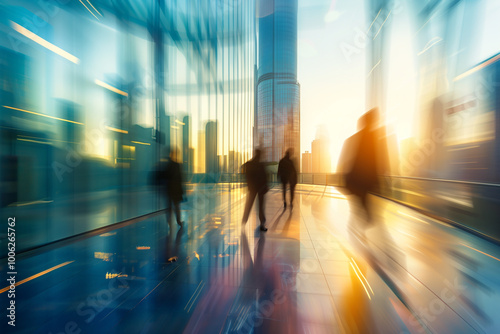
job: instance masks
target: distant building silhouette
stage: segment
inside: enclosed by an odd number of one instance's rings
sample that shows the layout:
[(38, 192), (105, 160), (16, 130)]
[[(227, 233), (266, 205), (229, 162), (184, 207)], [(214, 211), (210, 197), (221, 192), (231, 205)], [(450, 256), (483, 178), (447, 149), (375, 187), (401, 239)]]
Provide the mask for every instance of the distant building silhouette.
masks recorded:
[(193, 162), (190, 158), (191, 135), (190, 122), (190, 116), (183, 116), (183, 121), (184, 125), (182, 127), (182, 164), (183, 172), (186, 173), (192, 172), (192, 168)]
[(199, 130), (198, 133), (197, 157), (196, 172), (199, 173), (205, 173), (205, 165), (206, 161), (205, 156), (205, 131), (203, 130)]
[(228, 173), (239, 173), (240, 167), (242, 165), (241, 152), (229, 151), (228, 162)]
[(306, 152), (302, 154), (302, 173), (312, 173), (312, 153), (311, 153), (308, 151), (306, 151)]
[(319, 139), (315, 139), (312, 143), (312, 173), (327, 173), (331, 172), (331, 161), (329, 149), (329, 140), (325, 137), (320, 137)]
[(210, 121), (206, 123), (205, 140), (205, 173), (210, 174), (219, 173), (219, 158), (217, 152), (217, 139), (218, 135), (217, 126), (217, 121)]

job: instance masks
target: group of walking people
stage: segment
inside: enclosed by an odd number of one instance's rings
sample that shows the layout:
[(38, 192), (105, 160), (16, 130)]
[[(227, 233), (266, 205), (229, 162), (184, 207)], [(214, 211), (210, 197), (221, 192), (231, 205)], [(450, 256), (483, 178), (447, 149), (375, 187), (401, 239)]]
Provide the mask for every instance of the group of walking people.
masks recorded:
[[(369, 194), (380, 190), (379, 176), (388, 166), (388, 156), (384, 133), (377, 126), (379, 119), (378, 109), (374, 108), (360, 118), (358, 124), (358, 132), (345, 141), (338, 167), (338, 172), (344, 176), (344, 189), (359, 201), (366, 217), (367, 222), (371, 222), (373, 217), (372, 209), (369, 203)], [(248, 192), (242, 221), (244, 225), (248, 220), (250, 212), (256, 197), (258, 197), (258, 211), (261, 231), (267, 231), (265, 211), (265, 195), (269, 190), (268, 180), (265, 163), (261, 161), (262, 153), (261, 149), (256, 149), (253, 158), (245, 163), (242, 167), (242, 171), (245, 175), (248, 187)], [(170, 151), (170, 157), (160, 170), (159, 177), (159, 183), (164, 186), (167, 199), (167, 216), (170, 220), (171, 212), (174, 211), (178, 226), (183, 226), (180, 211), (180, 204), (184, 197), (181, 168), (176, 158), (176, 149)], [(279, 162), (277, 176), (282, 185), (283, 206), (285, 211), (288, 204), (286, 198), (287, 187), (290, 186), (290, 195), (289, 208), (293, 209), (294, 194), (297, 181), (297, 170), (292, 158), (294, 150), (290, 148)]]
[[(244, 225), (248, 220), (250, 212), (256, 197), (258, 196), (258, 203), (260, 226), (260, 230), (264, 232), (268, 230), (265, 225), (266, 221), (265, 212), (265, 202), (264, 198), (269, 189), (265, 165), (261, 160), (261, 149), (256, 149), (254, 153), (254, 157), (242, 166), (242, 171), (246, 177), (248, 188), (248, 192), (242, 221)], [(293, 149), (288, 149), (285, 155), (279, 162), (277, 175), (283, 187), (283, 196), (284, 210), (287, 206), (286, 195), (287, 184), (290, 186), (290, 209), (293, 209), (293, 203), (295, 187), (297, 183), (297, 171), (291, 157), (293, 153)]]
[[(181, 219), (180, 204), (184, 199), (184, 195), (183, 178), (180, 164), (177, 160), (177, 151), (173, 149), (166, 154), (168, 157), (167, 161), (162, 163), (157, 169), (156, 182), (163, 188), (163, 192), (167, 201), (166, 206), (167, 220), (170, 222), (173, 210), (177, 224), (182, 228), (184, 223)], [(249, 214), (256, 197), (258, 196), (259, 219), (261, 223), (260, 228), (263, 231), (267, 231), (265, 224), (266, 220), (264, 210), (264, 197), (269, 189), (265, 164), (261, 160), (261, 150), (256, 149), (254, 157), (242, 166), (242, 171), (246, 176), (248, 187), (248, 192), (243, 219), (244, 224), (248, 221)], [(278, 176), (283, 186), (283, 198), (284, 206), (285, 210), (287, 206), (286, 197), (286, 188), (289, 183), (291, 193), (290, 198), (290, 208), (293, 208), (294, 193), (297, 182), (297, 172), (291, 157), (293, 153), (293, 149), (288, 149), (284, 157), (280, 160), (278, 168)]]

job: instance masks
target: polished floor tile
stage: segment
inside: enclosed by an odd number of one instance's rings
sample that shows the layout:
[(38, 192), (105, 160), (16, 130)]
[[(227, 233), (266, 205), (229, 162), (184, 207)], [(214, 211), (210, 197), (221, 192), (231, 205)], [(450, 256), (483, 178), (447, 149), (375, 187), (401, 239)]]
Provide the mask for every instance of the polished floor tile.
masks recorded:
[[(356, 212), (350, 215), (349, 201), (334, 188), (321, 186), (298, 186), (294, 209), (283, 210), (280, 189), (272, 189), (266, 196), (266, 216), (269, 232), (260, 232), (257, 210), (253, 207), (247, 225), (240, 224), (245, 200), (244, 189), (201, 186), (193, 188), (197, 199), (183, 203), (183, 213), (187, 223), (183, 229), (167, 224), (165, 216), (159, 216), (66, 245), (27, 253), (18, 257), (19, 280), (27, 280), (17, 287), (17, 310), (20, 321), (16, 333), (58, 333), (72, 330), (83, 333), (405, 333), (435, 332), (440, 333), (496, 333), (500, 323), (495, 314), (499, 304), (500, 284), (497, 271), (500, 247), (422, 216), (408, 209), (390, 202), (378, 205), (379, 223), (363, 229)], [(6, 301), (6, 293), (0, 293), (1, 302)], [(0, 326), (4, 333), (4, 322)]]

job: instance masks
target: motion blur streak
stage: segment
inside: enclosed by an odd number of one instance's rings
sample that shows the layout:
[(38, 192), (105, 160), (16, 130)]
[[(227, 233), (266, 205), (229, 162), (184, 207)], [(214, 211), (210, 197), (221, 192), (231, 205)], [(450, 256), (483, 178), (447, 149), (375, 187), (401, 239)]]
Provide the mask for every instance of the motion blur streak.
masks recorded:
[(32, 32), (18, 24), (12, 21), (11, 22), (12, 28), (21, 34), (35, 42), (66, 59), (76, 64), (79, 64), (80, 60), (76, 57), (58, 47), (38, 36)]
[(128, 93), (122, 91), (108, 84), (97, 79), (96, 78), (95, 83), (98, 85), (111, 91), (123, 96), (127, 97), (128, 95)]
[[(66, 262), (65, 262), (50, 268), (39, 273), (29, 277), (20, 281), (16, 282), (15, 286), (18, 286), (25, 283), (42, 276), (47, 274), (55, 270), (63, 267), (76, 261), (68, 261)], [(0, 290), (0, 294), (4, 292), (9, 290), (9, 286)]]
[[(374, 334), (438, 333), (442, 334), (500, 334), (500, 0), (0, 0), (0, 272), (15, 260), (16, 277), (0, 293), (0, 305), (7, 305), (11, 288), (15, 288), (16, 333), (177, 333), (278, 334), (315, 333)], [(12, 332), (1, 313), (0, 333)]]
[(76, 124), (83, 125), (83, 123), (73, 121), (56, 117), (38, 113), (36, 112), (26, 110), (12, 107), (8, 106), (4, 106), (2, 107), (6, 108), (23, 112), (33, 114), (35, 115), (49, 118), (62, 121)]

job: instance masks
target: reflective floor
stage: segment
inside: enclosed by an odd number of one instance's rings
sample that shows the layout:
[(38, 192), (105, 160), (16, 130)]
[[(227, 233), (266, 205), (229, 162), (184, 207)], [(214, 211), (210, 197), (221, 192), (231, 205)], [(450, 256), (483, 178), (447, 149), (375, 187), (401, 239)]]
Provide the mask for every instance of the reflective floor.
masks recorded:
[[(498, 313), (500, 306), (500, 247), (389, 201), (371, 197), (375, 215), (369, 222), (355, 202), (346, 198), (333, 187), (298, 185), (294, 209), (284, 210), (280, 189), (274, 187), (266, 196), (266, 213), (268, 232), (259, 232), (255, 206), (247, 224), (241, 225), (246, 188), (221, 184), (216, 186), (200, 186), (195, 188), (188, 202), (182, 204), (185, 227), (181, 229), (174, 223), (170, 227), (163, 215), (59, 247), (31, 252), (17, 256), (18, 284), (16, 291), (16, 333), (362, 333), (500, 333)], [(2, 321), (1, 333), (13, 330)], [(6, 305), (6, 292), (2, 290), (0, 300)], [(4, 261), (1, 270), (6, 273)]]

